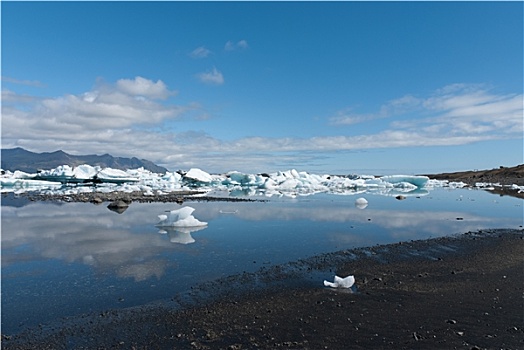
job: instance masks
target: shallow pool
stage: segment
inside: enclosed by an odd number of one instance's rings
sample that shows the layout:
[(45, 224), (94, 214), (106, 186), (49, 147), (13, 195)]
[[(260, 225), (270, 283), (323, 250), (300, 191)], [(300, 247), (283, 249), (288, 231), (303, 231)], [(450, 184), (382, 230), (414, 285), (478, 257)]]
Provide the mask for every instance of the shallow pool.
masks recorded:
[[(1, 210), (2, 296), (2, 333), (9, 334), (63, 317), (112, 308), (123, 308), (170, 298), (196, 284), (239, 273), (256, 271), (264, 267), (288, 262), (314, 255), (343, 249), (450, 235), (487, 228), (521, 228), (523, 224), (522, 199), (497, 196), (481, 190), (439, 188), (402, 200), (377, 194), (331, 195), (320, 194), (294, 198), (269, 198), (264, 202), (187, 202), (182, 205), (195, 208), (193, 214), (198, 220), (209, 222), (206, 227), (193, 230), (162, 230), (155, 226), (158, 215), (182, 207), (175, 203), (133, 204), (122, 214), (109, 211), (106, 204), (32, 202), (3, 197)], [(357, 197), (365, 197), (369, 202), (365, 210), (354, 206)]]

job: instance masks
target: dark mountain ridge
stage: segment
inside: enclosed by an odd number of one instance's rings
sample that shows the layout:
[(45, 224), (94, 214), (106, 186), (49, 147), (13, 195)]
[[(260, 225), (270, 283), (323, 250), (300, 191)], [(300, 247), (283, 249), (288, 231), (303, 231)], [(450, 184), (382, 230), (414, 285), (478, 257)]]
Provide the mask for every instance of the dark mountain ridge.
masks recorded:
[(94, 166), (108, 167), (122, 170), (133, 169), (142, 167), (155, 173), (165, 173), (167, 169), (147, 160), (134, 157), (130, 158), (118, 157), (114, 157), (108, 154), (98, 155), (72, 155), (60, 150), (52, 152), (35, 153), (19, 147), (11, 149), (1, 149), (1, 169), (12, 171), (18, 170), (30, 173), (34, 173), (40, 170), (45, 170), (55, 168), (61, 165), (68, 165), (73, 167), (84, 164), (88, 164)]

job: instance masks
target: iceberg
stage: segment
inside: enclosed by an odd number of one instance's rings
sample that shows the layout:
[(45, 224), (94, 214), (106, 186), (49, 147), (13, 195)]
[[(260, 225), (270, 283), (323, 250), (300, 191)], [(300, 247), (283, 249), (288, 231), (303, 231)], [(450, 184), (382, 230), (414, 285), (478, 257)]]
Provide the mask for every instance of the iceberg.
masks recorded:
[(206, 226), (208, 222), (202, 222), (195, 218), (192, 214), (195, 209), (191, 207), (187, 206), (180, 209), (173, 210), (169, 211), (169, 215), (162, 214), (157, 217), (161, 220), (155, 225), (158, 227), (193, 227)]
[(85, 164), (73, 168), (67, 165), (63, 165), (50, 170), (44, 170), (33, 176), (33, 180), (41, 180), (59, 182), (64, 184), (95, 183), (115, 183), (119, 184), (127, 182), (138, 182), (139, 179), (127, 172), (121, 170), (109, 168), (102, 168), (98, 166), (95, 167)]
[(388, 183), (393, 184), (407, 183), (415, 186), (418, 188), (424, 187), (429, 180), (429, 177), (425, 176), (405, 175), (392, 175), (388, 176), (384, 176), (380, 177), (381, 180)]
[(364, 209), (368, 206), (368, 202), (365, 198), (361, 197), (355, 200), (355, 206), (360, 209)]
[(354, 285), (355, 281), (355, 279), (353, 275), (348, 276), (344, 278), (335, 275), (334, 280), (334, 282), (331, 282), (324, 280), (324, 285), (328, 287), (337, 288), (350, 288)]
[(105, 168), (99, 171), (96, 175), (96, 179), (103, 181), (101, 182), (113, 183), (136, 182), (140, 181), (137, 177), (131, 176), (126, 172), (121, 170), (109, 168)]
[(67, 165), (63, 165), (53, 169), (40, 171), (34, 178), (37, 179), (61, 182), (62, 183), (81, 183), (94, 180), (101, 169), (98, 165), (95, 167), (85, 164), (73, 168)]
[(213, 177), (208, 173), (200, 169), (196, 168), (191, 168), (184, 176), (184, 178), (192, 180), (203, 183), (209, 183), (213, 181)]
[[(467, 186), (463, 183), (429, 179), (427, 176), (401, 175), (392, 175), (377, 177), (370, 175), (358, 175), (354, 174), (344, 175), (312, 174), (294, 169), (270, 173), (252, 174), (233, 171), (222, 174), (211, 174), (197, 168), (192, 168), (188, 171), (168, 172), (164, 174), (153, 173), (143, 168), (124, 170), (105, 168), (85, 164), (75, 167), (65, 165), (49, 170), (43, 170), (36, 174), (30, 174), (18, 171), (2, 171), (0, 178), (1, 192), (10, 192), (15, 188), (19, 192), (35, 190), (44, 191), (48, 194), (71, 195), (86, 192), (141, 192), (145, 195), (166, 194), (177, 191), (188, 191), (196, 189), (202, 193), (221, 192), (228, 196), (279, 196), (294, 197), (323, 193), (341, 195), (356, 195), (364, 193), (392, 196), (401, 195), (405, 197), (427, 195), (432, 188), (438, 187), (461, 188)], [(478, 183), (476, 188), (487, 188), (494, 184)]]
[(0, 187), (2, 193), (13, 192), (22, 193), (27, 191), (44, 190), (48, 190), (52, 189), (56, 190), (62, 187), (62, 183), (54, 181), (39, 180), (35, 180), (35, 174), (29, 174), (18, 170), (14, 172), (7, 171), (1, 170), (0, 181)]

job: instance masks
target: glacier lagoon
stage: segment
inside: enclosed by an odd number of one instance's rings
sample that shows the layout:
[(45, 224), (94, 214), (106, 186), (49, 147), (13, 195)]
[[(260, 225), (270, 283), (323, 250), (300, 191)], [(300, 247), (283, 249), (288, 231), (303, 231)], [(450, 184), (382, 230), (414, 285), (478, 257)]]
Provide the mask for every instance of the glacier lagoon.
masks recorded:
[[(108, 210), (105, 204), (32, 202), (11, 195), (2, 197), (2, 334), (14, 334), (27, 328), (69, 317), (106, 310), (127, 308), (167, 300), (200, 284), (233, 275), (256, 272), (268, 267), (288, 263), (312, 256), (340, 250), (443, 236), (490, 228), (523, 228), (523, 199), (494, 195), (483, 190), (445, 187), (424, 190), (403, 200), (373, 192), (363, 192), (347, 195), (319, 194), (289, 197), (248, 197), (267, 201), (245, 202), (185, 202), (182, 206), (175, 203), (133, 203), (122, 215)], [(187, 206), (194, 208), (193, 217), (209, 225), (201, 227), (156, 227), (159, 215)], [(332, 278), (333, 272), (321, 271), (302, 283), (323, 288), (322, 280)], [(357, 207), (354, 200), (363, 196), (369, 203), (363, 210)]]

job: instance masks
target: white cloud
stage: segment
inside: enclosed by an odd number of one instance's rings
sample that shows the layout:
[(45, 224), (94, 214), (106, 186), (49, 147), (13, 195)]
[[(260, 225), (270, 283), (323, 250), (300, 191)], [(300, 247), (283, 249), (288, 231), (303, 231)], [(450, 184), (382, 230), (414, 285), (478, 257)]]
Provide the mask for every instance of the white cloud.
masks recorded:
[(154, 99), (165, 99), (171, 95), (177, 94), (176, 92), (168, 90), (166, 85), (160, 79), (156, 82), (138, 76), (133, 79), (121, 79), (117, 81), (116, 86), (118, 90), (126, 94), (136, 96), (141, 96), (148, 97)]
[(1, 98), (3, 103), (9, 103), (16, 104), (18, 103), (23, 104), (32, 103), (38, 100), (39, 98), (33, 96), (27, 95), (18, 94), (10, 90), (6, 89), (2, 89), (1, 94)]
[(2, 82), (12, 83), (13, 84), (29, 86), (36, 87), (44, 87), (44, 86), (41, 82), (34, 80), (22, 80), (4, 76), (1, 77)]
[(208, 49), (203, 46), (202, 46), (193, 50), (189, 55), (193, 58), (204, 58), (210, 55), (212, 52)]
[(197, 76), (200, 81), (207, 84), (216, 85), (222, 85), (224, 82), (224, 78), (221, 72), (219, 71), (214, 67), (213, 70), (206, 72), (199, 73)]
[(348, 125), (357, 124), (390, 117), (415, 110), (419, 107), (422, 101), (419, 99), (411, 95), (405, 95), (403, 97), (389, 101), (386, 104), (382, 105), (378, 112), (374, 113), (362, 114), (354, 113), (352, 108), (348, 108), (337, 112), (335, 116), (329, 118), (329, 123), (333, 125)]
[(161, 124), (165, 121), (178, 118), (185, 112), (193, 110), (193, 106), (181, 106), (170, 104), (162, 104), (156, 101), (174, 94), (160, 81), (155, 82), (138, 77), (133, 80), (121, 79), (115, 85), (103, 84), (95, 89), (79, 95), (67, 95), (55, 98), (35, 99), (9, 91), (2, 91), (2, 146), (17, 145), (27, 145), (30, 149), (51, 150), (61, 149), (78, 150), (81, 154), (93, 149), (104, 151), (105, 146), (116, 151), (116, 148), (131, 149), (140, 152), (135, 146), (141, 144), (143, 140), (156, 141), (146, 133), (132, 131), (139, 126), (152, 126)]
[[(117, 156), (146, 158), (174, 170), (198, 167), (208, 171), (273, 171), (296, 164), (301, 168), (312, 162), (319, 162), (337, 152), (388, 148), (462, 145), (480, 141), (523, 138), (523, 96), (515, 94), (497, 94), (480, 86), (458, 85), (443, 88), (424, 98), (408, 95), (385, 103), (374, 113), (354, 117), (387, 120), (382, 130), (347, 136), (339, 126), (338, 135), (303, 138), (286, 137), (274, 138), (254, 136), (227, 141), (216, 138), (204, 131), (169, 132), (161, 129), (166, 121), (200, 113), (206, 109), (197, 103), (183, 106), (170, 103), (162, 98), (174, 94), (162, 83), (137, 78), (129, 80), (123, 79), (113, 84), (102, 84), (82, 94), (40, 99), (6, 90), (2, 91), (2, 147), (8, 148), (20, 146), (36, 152), (62, 150), (75, 154), (100, 154), (109, 153)], [(217, 84), (224, 79), (215, 68), (209, 75)]]
[(482, 135), (486, 137), (503, 138), (505, 135), (523, 133), (523, 95), (511, 94), (496, 94), (478, 85), (455, 84), (436, 91), (432, 96), (422, 101), (421, 118), (395, 122), (390, 125), (395, 128), (402, 128), (410, 130), (434, 130), (443, 135)]
[(224, 46), (224, 50), (227, 51), (233, 51), (238, 50), (247, 49), (249, 46), (246, 40), (241, 40), (235, 43), (232, 41), (227, 41), (225, 45)]
[[(378, 112), (367, 114), (354, 114), (350, 109), (337, 112), (337, 114), (329, 119), (331, 125), (348, 125), (366, 122), (378, 119), (390, 119), (391, 131), (401, 130), (415, 134), (423, 134), (428, 140), (439, 139), (444, 139), (456, 144), (448, 139), (454, 136), (461, 140), (468, 140), (470, 136), (480, 136), (485, 139), (494, 139), (506, 137), (503, 135), (522, 133), (523, 127), (523, 95), (509, 94), (494, 94), (481, 85), (454, 84), (435, 91), (430, 97), (420, 98), (409, 95), (388, 102), (380, 107)], [(407, 114), (411, 118), (404, 118)]]
[(350, 108), (339, 111), (337, 111), (335, 116), (329, 117), (329, 121), (331, 125), (349, 125), (358, 124), (386, 117), (379, 114), (363, 114), (353, 113), (351, 108)]
[(237, 47), (243, 49), (244, 49), (248, 48), (248, 44), (246, 40), (239, 40), (241, 41), (237, 42)]
[(224, 47), (224, 50), (229, 51), (233, 51), (235, 49), (235, 45), (234, 44), (232, 41), (227, 41)]

